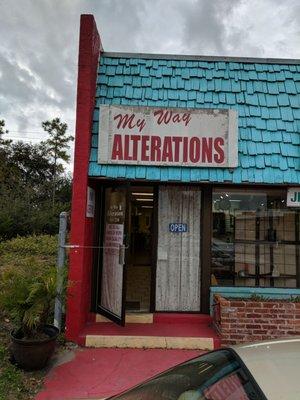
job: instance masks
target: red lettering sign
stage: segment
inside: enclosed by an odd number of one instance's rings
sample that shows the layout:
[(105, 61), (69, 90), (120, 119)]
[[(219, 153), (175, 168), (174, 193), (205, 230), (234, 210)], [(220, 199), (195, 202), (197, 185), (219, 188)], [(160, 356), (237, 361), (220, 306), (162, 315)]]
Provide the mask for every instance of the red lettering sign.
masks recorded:
[(160, 109), (162, 110), (157, 110), (154, 112), (154, 116), (158, 117), (157, 122), (159, 125), (163, 123), (165, 124), (169, 124), (170, 122), (177, 123), (183, 122), (185, 126), (187, 126), (191, 120), (191, 114), (189, 113), (176, 113), (172, 111), (168, 110), (166, 110)]
[(115, 134), (114, 137), (112, 149), (112, 153), (111, 158), (113, 160), (123, 160), (122, 140), (122, 136), (119, 134)]
[(224, 162), (224, 156), (225, 158), (224, 151), (224, 139), (220, 137), (214, 140), (214, 146), (216, 153), (214, 156), (214, 161), (219, 164), (220, 162), (220, 164)]
[(151, 136), (147, 135), (126, 135), (114, 134), (111, 159), (123, 161), (138, 160), (145, 161), (170, 163), (174, 162), (191, 163), (196, 165), (204, 162), (209, 164), (214, 162), (218, 164), (224, 162), (224, 140), (220, 136), (214, 139), (209, 137), (192, 137), (166, 136), (162, 138), (155, 135)]
[(148, 153), (149, 149), (149, 136), (147, 135), (143, 136), (142, 137), (141, 154), (141, 160), (144, 161), (149, 161), (149, 157)]
[(237, 114), (235, 110), (217, 109), (181, 109), (107, 105), (100, 105), (100, 112), (98, 160), (100, 164), (147, 165), (158, 165), (206, 167), (225, 167), (232, 168), (238, 166), (237, 131)]
[(160, 162), (161, 160), (161, 138), (158, 136), (152, 136), (151, 139), (151, 160)]
[(135, 114), (131, 114), (130, 116), (127, 114), (121, 115), (123, 114), (119, 114), (114, 117), (114, 120), (118, 120), (117, 127), (117, 129), (123, 128), (124, 129), (128, 127), (130, 129), (132, 129), (136, 127), (139, 128), (139, 132), (141, 132), (145, 126), (145, 119), (139, 119), (135, 120)]

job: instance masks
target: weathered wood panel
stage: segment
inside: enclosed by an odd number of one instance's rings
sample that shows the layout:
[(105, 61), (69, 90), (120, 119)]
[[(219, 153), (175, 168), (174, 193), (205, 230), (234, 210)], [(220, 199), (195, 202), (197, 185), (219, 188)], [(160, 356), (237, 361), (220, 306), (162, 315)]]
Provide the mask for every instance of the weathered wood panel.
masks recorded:
[[(200, 282), (201, 278), (200, 269), (200, 222), (201, 200), (201, 191), (196, 187), (160, 186), (159, 191), (158, 214), (158, 244), (157, 265), (156, 288), (156, 311), (200, 311)], [(183, 223), (187, 224), (188, 232), (174, 233), (169, 231), (169, 223)]]

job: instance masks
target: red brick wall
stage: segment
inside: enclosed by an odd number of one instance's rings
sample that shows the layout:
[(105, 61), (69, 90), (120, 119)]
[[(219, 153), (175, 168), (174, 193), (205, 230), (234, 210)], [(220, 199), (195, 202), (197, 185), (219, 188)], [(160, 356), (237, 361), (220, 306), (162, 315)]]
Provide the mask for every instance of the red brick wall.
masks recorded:
[(221, 336), (222, 344), (226, 345), (246, 342), (250, 342), (296, 335), (300, 335), (300, 303), (287, 302), (283, 301), (247, 301), (226, 299), (219, 295), (214, 295), (214, 310), (213, 317), (214, 325)]

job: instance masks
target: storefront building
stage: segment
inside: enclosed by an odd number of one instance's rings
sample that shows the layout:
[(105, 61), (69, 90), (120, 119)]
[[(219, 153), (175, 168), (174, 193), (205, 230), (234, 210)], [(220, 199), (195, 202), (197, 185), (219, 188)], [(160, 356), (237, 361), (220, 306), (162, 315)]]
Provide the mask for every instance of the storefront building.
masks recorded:
[(109, 53), (103, 51), (93, 16), (81, 17), (74, 177), (71, 224), (70, 279), (67, 314), (67, 337), (80, 343), (86, 324), (96, 320), (96, 314), (101, 314), (119, 324), (124, 324), (126, 312), (210, 313), (210, 292), (212, 287), (226, 287), (229, 292), (237, 287), (282, 288), (287, 296), (300, 290), (300, 90), (300, 60), (260, 59)]

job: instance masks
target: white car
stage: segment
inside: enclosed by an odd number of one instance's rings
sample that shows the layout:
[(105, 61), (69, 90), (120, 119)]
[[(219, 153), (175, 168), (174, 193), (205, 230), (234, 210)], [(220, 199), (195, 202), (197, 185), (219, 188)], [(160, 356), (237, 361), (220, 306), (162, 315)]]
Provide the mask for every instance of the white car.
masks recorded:
[(111, 398), (117, 400), (300, 400), (300, 337), (229, 347), (210, 352), (179, 365), (139, 385), (132, 389)]

